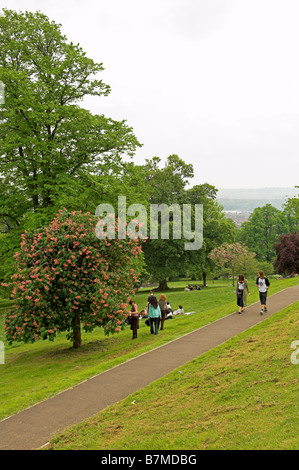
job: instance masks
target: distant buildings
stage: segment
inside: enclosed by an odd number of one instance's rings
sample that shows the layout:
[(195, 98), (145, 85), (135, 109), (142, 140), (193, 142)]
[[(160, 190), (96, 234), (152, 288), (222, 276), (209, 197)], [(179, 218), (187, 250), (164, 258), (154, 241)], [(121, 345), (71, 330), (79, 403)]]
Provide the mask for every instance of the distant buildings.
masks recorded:
[(229, 218), (233, 220), (239, 229), (241, 227), (242, 223), (248, 220), (251, 213), (251, 212), (246, 211), (228, 210), (229, 211), (224, 211), (226, 218)]

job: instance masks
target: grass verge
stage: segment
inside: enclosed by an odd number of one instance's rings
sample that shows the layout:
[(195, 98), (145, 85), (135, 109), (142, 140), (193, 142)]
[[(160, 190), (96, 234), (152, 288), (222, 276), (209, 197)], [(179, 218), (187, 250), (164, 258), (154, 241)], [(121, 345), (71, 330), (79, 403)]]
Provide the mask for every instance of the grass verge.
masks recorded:
[(298, 325), (299, 301), (252, 328), (183, 366), (90, 419), (70, 428), (52, 440), (47, 449), (60, 450), (78, 449), (89, 450), (282, 450), (294, 450), (299, 448), (298, 431), (298, 366), (291, 362), (291, 344), (298, 335)]
[[(148, 327), (141, 320), (137, 339), (132, 341), (132, 334), (129, 328), (115, 336), (105, 337), (102, 330), (98, 329), (89, 334), (83, 334), (83, 346), (78, 350), (74, 350), (66, 339), (64, 334), (59, 335), (55, 342), (40, 341), (32, 345), (17, 343), (11, 346), (5, 345), (5, 364), (0, 366), (0, 420), (58, 393), (110, 368), (179, 337), (231, 313), (236, 310), (236, 301), (232, 286), (218, 286), (217, 282), (202, 291), (184, 292), (181, 287), (172, 289), (166, 293), (173, 309), (181, 303), (186, 311), (195, 311), (195, 314), (188, 316), (180, 316), (166, 322), (164, 331), (155, 336), (150, 335)], [(299, 283), (298, 278), (271, 281), (271, 294)], [(136, 300), (140, 310), (146, 305), (148, 292), (141, 292), (136, 295)], [(259, 299), (253, 280), (250, 284), (252, 295), (248, 299), (249, 305)], [(0, 316), (0, 341), (5, 341), (3, 324), (5, 320)], [(6, 302), (3, 307), (8, 307)]]

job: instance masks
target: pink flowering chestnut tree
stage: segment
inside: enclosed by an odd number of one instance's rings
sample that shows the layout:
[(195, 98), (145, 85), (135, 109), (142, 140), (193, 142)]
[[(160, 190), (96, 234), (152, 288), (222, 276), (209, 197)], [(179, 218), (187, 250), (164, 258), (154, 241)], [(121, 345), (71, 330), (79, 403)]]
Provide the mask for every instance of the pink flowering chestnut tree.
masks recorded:
[(237, 270), (242, 271), (246, 271), (247, 267), (252, 264), (252, 263), (255, 258), (255, 253), (249, 251), (248, 247), (239, 243), (235, 243), (231, 244), (225, 243), (210, 251), (209, 258), (214, 262), (217, 267), (226, 269), (229, 268), (231, 272), (233, 283), (235, 286), (234, 281)]
[(99, 219), (89, 213), (73, 212), (61, 210), (49, 226), (35, 234), (25, 232), (22, 236), (20, 251), (15, 254), (15, 262), (16, 272), (12, 278), (12, 296), (15, 308), (6, 315), (5, 330), (7, 339), (10, 344), (15, 341), (32, 342), (42, 339), (54, 340), (58, 332), (67, 332), (67, 338), (73, 341), (73, 345), (76, 349), (81, 346), (81, 329), (91, 333), (96, 327), (102, 327), (106, 335), (121, 331), (124, 327), (124, 320), (127, 315), (126, 308), (130, 299), (134, 295), (138, 277), (134, 269), (141, 255), (140, 240), (127, 237), (122, 240), (105, 238), (99, 239), (94, 232)]

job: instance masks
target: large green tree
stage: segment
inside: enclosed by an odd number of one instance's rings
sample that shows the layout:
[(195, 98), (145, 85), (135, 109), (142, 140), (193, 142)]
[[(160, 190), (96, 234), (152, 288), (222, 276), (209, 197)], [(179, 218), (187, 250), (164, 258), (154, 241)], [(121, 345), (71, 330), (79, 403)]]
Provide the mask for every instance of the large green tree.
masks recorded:
[(185, 196), (185, 188), (194, 175), (193, 165), (185, 162), (177, 155), (173, 154), (168, 156), (163, 167), (161, 167), (161, 159), (158, 157), (154, 157), (146, 160), (146, 164), (143, 166), (145, 187), (148, 193), (150, 203), (153, 204), (163, 204), (162, 203), (170, 205), (176, 203), (183, 203)]
[[(173, 229), (176, 223), (174, 212), (170, 210), (169, 221), (169, 239), (163, 239), (161, 229), (159, 239), (149, 239), (143, 246), (147, 270), (152, 280), (159, 283), (158, 291), (167, 289), (167, 278), (187, 273), (202, 277), (205, 285), (207, 274), (213, 264), (208, 256), (212, 249), (226, 241), (233, 242), (235, 238), (236, 226), (231, 220), (225, 218), (222, 208), (216, 200), (217, 190), (214, 186), (204, 183), (187, 189), (187, 185), (193, 176), (193, 167), (185, 162), (176, 155), (170, 155), (166, 161), (164, 167), (160, 168), (161, 160), (157, 158), (148, 161), (144, 167), (145, 173), (145, 188), (148, 195), (150, 204), (165, 205), (170, 208), (178, 206), (181, 212), (181, 223), (180, 238), (174, 237)], [(185, 204), (190, 208), (191, 220), (191, 233), (197, 232), (195, 205), (202, 205), (203, 225), (203, 238), (201, 248), (188, 250), (185, 244), (190, 241), (186, 236), (185, 228), (183, 224), (183, 209)], [(196, 243), (194, 239), (191, 243)]]
[[(99, 78), (104, 66), (88, 58), (80, 46), (68, 41), (61, 31), (61, 25), (49, 20), (43, 13), (20, 12), (4, 9), (0, 17), (0, 80), (5, 86), (5, 101), (0, 106), (0, 231), (11, 234), (6, 240), (7, 244), (18, 246), (20, 231), (28, 226), (42, 226), (50, 221), (57, 210), (65, 206), (71, 209), (76, 200), (76, 209), (89, 209), (87, 201), (92, 201), (94, 206), (101, 201), (95, 190), (107, 188), (113, 177), (123, 171), (122, 155), (132, 155), (139, 144), (130, 127), (123, 121), (117, 121), (102, 115), (95, 115), (80, 106), (86, 96), (105, 97), (110, 93), (110, 87)], [(0, 247), (0, 257), (6, 249)]]
[(203, 285), (206, 286), (206, 279), (208, 274), (214, 267), (209, 255), (213, 249), (225, 242), (231, 243), (235, 240), (237, 228), (235, 224), (231, 219), (227, 219), (223, 211), (223, 207), (216, 200), (218, 190), (212, 185), (205, 183), (206, 184), (197, 185), (188, 190), (186, 194), (186, 200), (193, 206), (196, 204), (202, 204), (203, 208), (203, 243), (201, 249), (190, 253), (188, 262), (189, 266), (189, 271), (198, 278), (203, 279)]
[(263, 261), (272, 262), (275, 257), (275, 252), (274, 245), (278, 240), (281, 234), (289, 233), (291, 230), (291, 224), (289, 215), (284, 211), (282, 211), (274, 207), (270, 204), (266, 204), (265, 206), (256, 208), (250, 216), (248, 221), (243, 223), (238, 234), (238, 240), (248, 246), (251, 251), (255, 252), (258, 260)]
[[(297, 230), (298, 232), (299, 228), (299, 195), (296, 196), (291, 198), (288, 198), (285, 204), (284, 205), (284, 211), (286, 214), (289, 220), (290, 226), (290, 231)], [(299, 191), (299, 186), (295, 186), (296, 187)]]
[[(152, 280), (159, 283), (158, 290), (164, 290), (168, 289), (167, 280), (170, 276), (177, 275), (183, 268), (185, 260), (185, 241), (180, 229), (181, 238), (175, 238), (173, 233), (174, 219), (174, 212), (170, 209), (177, 205), (181, 211), (182, 204), (186, 202), (185, 197), (186, 192), (185, 189), (189, 179), (193, 177), (193, 166), (185, 162), (176, 155), (170, 155), (166, 160), (164, 166), (161, 168), (161, 159), (155, 156), (152, 160), (148, 159), (143, 167), (144, 177), (143, 176), (144, 191), (148, 198), (148, 231), (149, 237), (147, 241), (143, 246), (147, 272)], [(150, 213), (150, 206), (162, 206), (164, 203), (169, 209), (169, 238), (162, 239), (161, 222), (160, 212), (158, 223), (159, 227), (157, 239), (150, 236), (150, 226), (151, 222)]]
[(103, 327), (106, 335), (120, 331), (124, 328), (123, 324), (127, 313), (126, 308), (131, 297), (135, 292), (134, 288), (139, 278), (135, 260), (139, 258), (141, 249), (137, 240), (126, 239), (119, 243), (118, 239), (97, 238), (95, 234), (96, 224), (101, 221), (90, 214), (76, 211), (59, 211), (52, 223), (39, 232), (23, 234), (20, 249), (15, 255), (17, 272), (12, 277), (12, 292), (11, 296), (14, 300), (14, 310), (7, 313), (5, 326), (7, 338), (10, 343), (16, 341), (33, 342), (41, 338), (53, 340), (58, 332), (68, 331), (68, 338), (72, 340), (75, 348), (81, 347), (81, 326), (88, 333), (97, 327)]
[(88, 58), (79, 45), (68, 43), (66, 37), (62, 35), (60, 26), (51, 21), (41, 13), (18, 13), (5, 9), (0, 19), (0, 79), (5, 85), (5, 103), (1, 106), (0, 119), (0, 152), (1, 158), (0, 171), (4, 177), (1, 184), (13, 185), (23, 189), (25, 195), (29, 198), (33, 210), (55, 204), (55, 188), (65, 177), (74, 178), (84, 170), (90, 173), (100, 173), (103, 167), (117, 161), (121, 153), (132, 154), (138, 144), (130, 128), (125, 125), (124, 121), (119, 122), (101, 115), (94, 115), (78, 105), (88, 95), (107, 96), (111, 88), (95, 77), (103, 70), (103, 66)]

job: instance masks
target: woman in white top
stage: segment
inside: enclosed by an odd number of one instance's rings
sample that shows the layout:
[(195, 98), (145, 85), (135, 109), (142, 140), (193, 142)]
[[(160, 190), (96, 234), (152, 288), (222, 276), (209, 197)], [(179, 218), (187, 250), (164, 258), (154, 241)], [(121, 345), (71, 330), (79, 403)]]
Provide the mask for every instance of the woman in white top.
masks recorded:
[(244, 276), (241, 274), (238, 279), (237, 285), (237, 289), (235, 292), (235, 293), (237, 296), (237, 304), (239, 307), (239, 314), (243, 313), (244, 309), (244, 302), (243, 298), (244, 294), (245, 280)]
[(179, 307), (175, 312), (174, 310), (173, 315), (185, 314), (184, 313), (184, 311), (182, 305), (179, 305)]
[(259, 294), (261, 306), (261, 310), (260, 312), (261, 316), (264, 312), (267, 312), (266, 304), (267, 300), (267, 294), (270, 283), (267, 277), (265, 276), (263, 271), (259, 271), (256, 283), (256, 285), (259, 289)]

